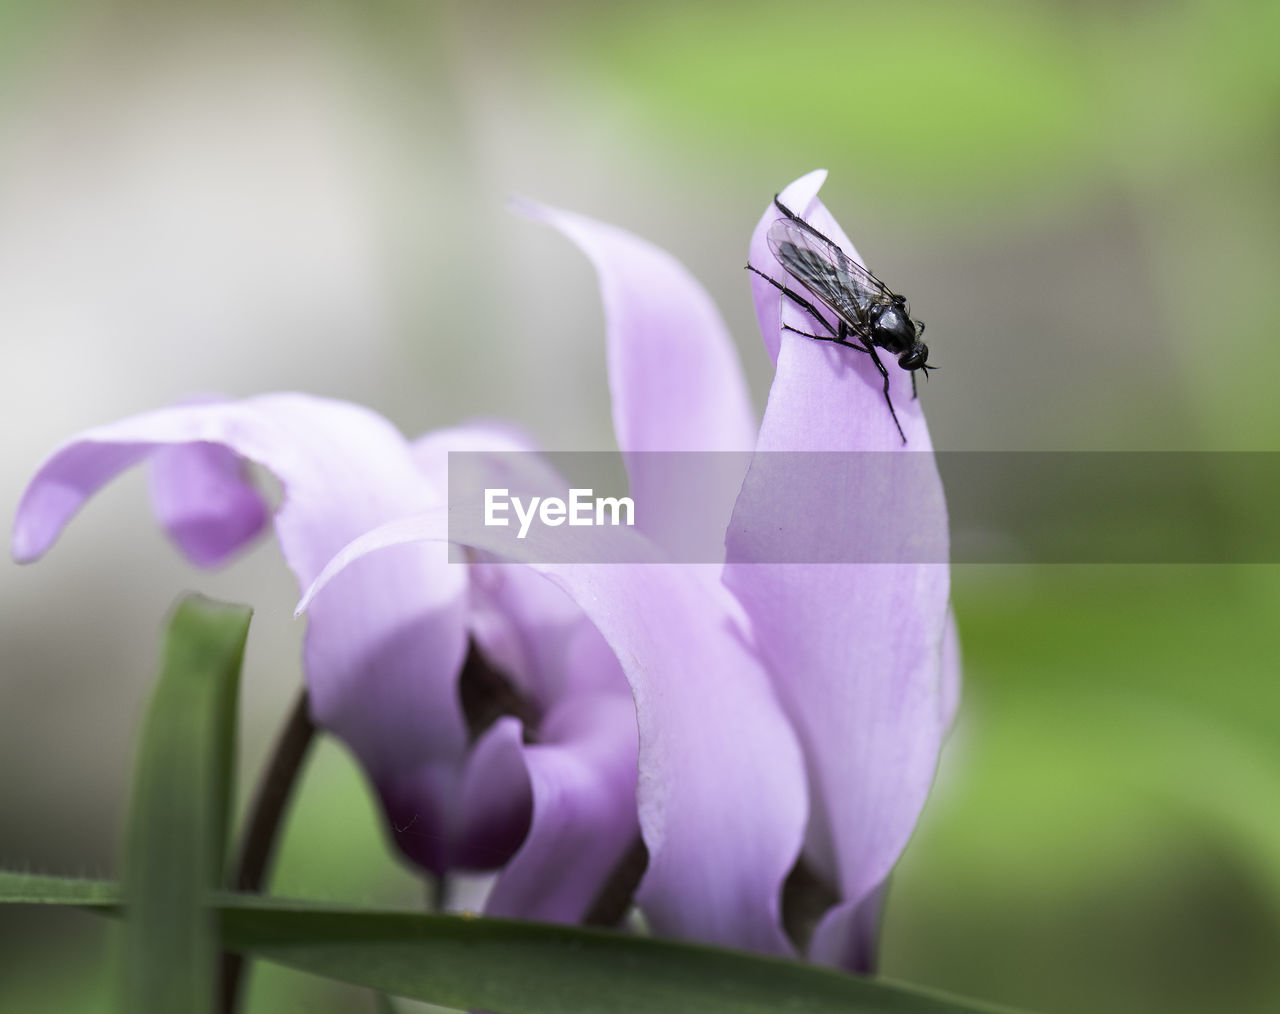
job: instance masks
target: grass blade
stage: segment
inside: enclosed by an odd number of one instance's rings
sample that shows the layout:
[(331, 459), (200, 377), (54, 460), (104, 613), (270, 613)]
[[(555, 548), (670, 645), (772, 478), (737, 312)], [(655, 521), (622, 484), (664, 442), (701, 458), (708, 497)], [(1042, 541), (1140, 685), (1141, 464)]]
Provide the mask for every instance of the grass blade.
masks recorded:
[[(725, 1014), (978, 1014), (994, 1008), (882, 981), (858, 979), (820, 967), (703, 946), (564, 926), (461, 916), (366, 910), (225, 893), (209, 898), (220, 911), (223, 945), (293, 968), (397, 996), (463, 1009), (483, 1009), (511, 1014), (651, 1014), (655, 1012)], [(0, 873), (0, 901), (94, 905), (111, 910), (111, 884)]]
[(251, 611), (189, 595), (178, 604), (165, 636), (162, 670), (142, 730), (127, 833), (123, 892), (128, 914), (124, 934), (123, 1009), (131, 1014), (213, 1010), (219, 942), (216, 911), (207, 906), (208, 893), (222, 881), (234, 780), (235, 734), (240, 670)]
[(882, 982), (861, 979), (816, 966), (680, 942), (633, 937), (614, 932), (492, 919), (410, 913), (387, 913), (250, 905), (223, 908), (222, 925), (225, 945), (253, 953), (255, 957), (398, 996), (461, 1009), (481, 1009), (511, 1014), (774, 1014), (973, 1014), (990, 1008)]

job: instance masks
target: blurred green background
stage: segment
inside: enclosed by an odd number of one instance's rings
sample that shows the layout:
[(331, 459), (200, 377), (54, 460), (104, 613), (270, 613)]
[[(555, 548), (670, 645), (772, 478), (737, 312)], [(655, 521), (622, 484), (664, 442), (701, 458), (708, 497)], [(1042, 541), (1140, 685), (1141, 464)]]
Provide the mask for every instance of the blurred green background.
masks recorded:
[[(1123, 2), (671, 3), (114, 3), (0, 4), (0, 366), (6, 433), (0, 452), (0, 499), (9, 514), (38, 459), (73, 430), (205, 391), (305, 390), (370, 403), (411, 433), (479, 414), (512, 417), (556, 450), (611, 446), (599, 304), (589, 266), (561, 239), (504, 211), (506, 196), (520, 193), (620, 223), (675, 252), (708, 287), (731, 323), (760, 407), (770, 380), (742, 273), (747, 238), (767, 199), (793, 177), (821, 165), (832, 171), (823, 196), (874, 269), (913, 301), (943, 370), (924, 394), (937, 446), (948, 449), (1279, 450), (1280, 290), (1280, 5), (1269, 2)], [(886, 975), (1046, 1012), (1271, 1011), (1280, 1006), (1280, 574), (1275, 567), (964, 567), (953, 579), (966, 661), (966, 699), (931, 803), (896, 877), (886, 918)], [(246, 667), (243, 770), (250, 781), (299, 681), (295, 589), (270, 543), (218, 575), (193, 575), (153, 529), (137, 474), (108, 489), (38, 568), (0, 567), (0, 864), (106, 876), (115, 871), (134, 731), (153, 669), (159, 621), (181, 587), (256, 606)], [(423, 887), (388, 851), (358, 771), (328, 742), (313, 758), (274, 886), (286, 894), (416, 905)], [(0, 1010), (109, 1010), (113, 931), (79, 913), (6, 911), (0, 917)], [(266, 967), (253, 977), (254, 1011), (373, 1010), (369, 996)]]

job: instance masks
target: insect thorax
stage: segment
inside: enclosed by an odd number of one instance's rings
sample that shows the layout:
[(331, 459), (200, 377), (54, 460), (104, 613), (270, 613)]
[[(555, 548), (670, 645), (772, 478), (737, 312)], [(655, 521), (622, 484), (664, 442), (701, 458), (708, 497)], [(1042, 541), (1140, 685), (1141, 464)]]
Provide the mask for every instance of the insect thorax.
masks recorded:
[(916, 329), (904, 311), (892, 305), (882, 309), (874, 320), (872, 338), (875, 344), (895, 354), (905, 353), (913, 348), (917, 340)]

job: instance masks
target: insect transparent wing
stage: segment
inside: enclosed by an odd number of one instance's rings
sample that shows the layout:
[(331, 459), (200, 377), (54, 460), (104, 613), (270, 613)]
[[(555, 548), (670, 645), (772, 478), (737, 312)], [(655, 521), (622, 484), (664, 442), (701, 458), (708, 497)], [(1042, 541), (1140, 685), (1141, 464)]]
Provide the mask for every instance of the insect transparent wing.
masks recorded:
[(773, 223), (767, 235), (769, 247), (783, 268), (853, 327), (865, 326), (868, 311), (872, 306), (890, 303), (893, 295), (881, 282), (829, 240), (798, 222), (784, 218)]

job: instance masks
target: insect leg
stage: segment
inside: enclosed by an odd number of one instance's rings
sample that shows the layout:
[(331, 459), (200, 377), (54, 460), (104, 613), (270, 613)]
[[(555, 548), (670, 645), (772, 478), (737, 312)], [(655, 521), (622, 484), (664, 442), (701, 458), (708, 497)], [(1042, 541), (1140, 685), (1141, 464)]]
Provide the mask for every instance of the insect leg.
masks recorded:
[(910, 371), (913, 395), (913, 400), (918, 400), (918, 393), (916, 383), (916, 370)]
[(788, 325), (783, 325), (782, 329), (814, 340), (831, 342), (852, 349), (866, 353), (867, 349), (860, 345), (839, 336), (819, 335), (797, 329)]
[(822, 324), (834, 335), (835, 331), (823, 315), (809, 301), (770, 276), (748, 264), (746, 268), (756, 274), (781, 291), (783, 295), (791, 299), (811, 316)]
[[(905, 445), (907, 440), (897, 417), (889, 392), (890, 382), (889, 373), (875, 351), (874, 345), (870, 343), (864, 346), (849, 340), (849, 330), (845, 322), (841, 319), (836, 335), (832, 337), (816, 335), (801, 331), (784, 324), (782, 328), (818, 341), (829, 341), (848, 348), (869, 354), (872, 360), (883, 379), (883, 393), (895, 425)], [(914, 385), (914, 371), (912, 375)]]
[(844, 320), (840, 320), (837, 333), (837, 341), (848, 347), (868, 354), (872, 354), (869, 341), (865, 346), (855, 341), (850, 340), (851, 333), (848, 325)]
[(883, 394), (896, 427), (905, 445), (907, 440), (901, 426), (892, 403), (889, 390), (890, 386), (889, 373), (875, 351), (874, 346), (869, 346), (867, 350), (883, 379)]
[(784, 324), (782, 330), (791, 332), (814, 340), (825, 341), (838, 341), (838, 339), (829, 335), (819, 335), (804, 331)]

